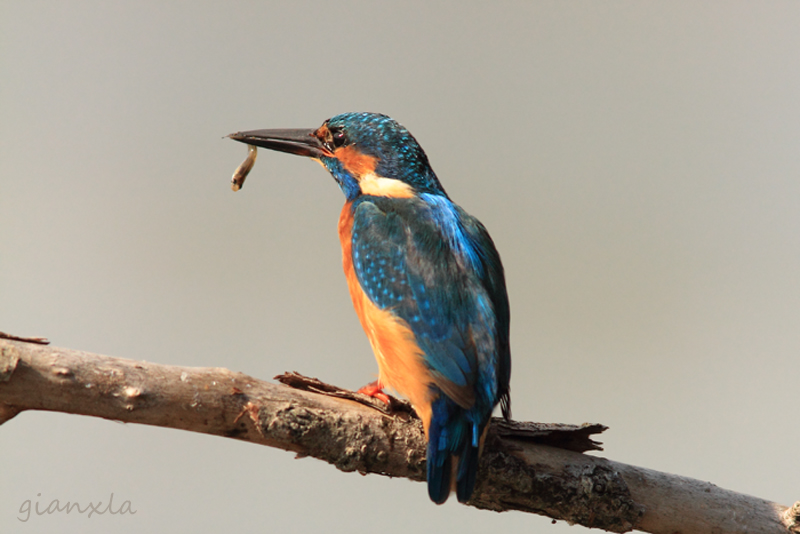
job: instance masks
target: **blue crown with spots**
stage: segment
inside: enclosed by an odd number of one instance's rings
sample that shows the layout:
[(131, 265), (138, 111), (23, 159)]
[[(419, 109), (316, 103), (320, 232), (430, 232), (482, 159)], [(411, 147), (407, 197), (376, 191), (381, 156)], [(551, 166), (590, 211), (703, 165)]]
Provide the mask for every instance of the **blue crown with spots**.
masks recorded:
[(419, 193), (446, 195), (437, 177), (431, 167), (425, 152), (410, 132), (395, 120), (383, 114), (364, 112), (339, 114), (327, 121), (329, 128), (340, 128), (345, 134), (347, 144), (352, 145), (365, 154), (377, 158), (376, 172), (379, 176), (397, 179), (409, 184)]

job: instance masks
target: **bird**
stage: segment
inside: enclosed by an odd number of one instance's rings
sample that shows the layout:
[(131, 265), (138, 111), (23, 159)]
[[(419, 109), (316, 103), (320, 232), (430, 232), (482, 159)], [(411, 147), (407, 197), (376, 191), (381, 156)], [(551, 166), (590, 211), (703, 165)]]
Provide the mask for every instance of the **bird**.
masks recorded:
[(509, 336), (510, 312), (503, 266), (492, 239), (482, 223), (448, 198), (422, 147), (406, 128), (385, 114), (354, 112), (336, 115), (315, 129), (276, 129), (241, 131), (228, 136), (245, 144), (316, 159), (332, 176), (346, 198), (338, 222), (343, 267), (352, 302), (378, 363), (378, 379), (358, 391), (386, 400), (385, 387), (407, 397), (422, 421), (427, 440), (426, 461), (428, 494), (433, 503), (443, 504), (455, 488), (458, 501), (466, 504), (473, 492), (484, 435), (495, 407), (500, 403), (503, 416), (510, 419), (510, 357)]

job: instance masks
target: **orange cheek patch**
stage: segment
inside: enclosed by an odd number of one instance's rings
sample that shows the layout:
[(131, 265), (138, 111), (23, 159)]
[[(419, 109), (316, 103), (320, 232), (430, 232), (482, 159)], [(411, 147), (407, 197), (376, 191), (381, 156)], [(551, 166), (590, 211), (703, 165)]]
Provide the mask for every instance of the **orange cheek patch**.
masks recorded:
[(377, 158), (363, 154), (358, 149), (351, 145), (337, 149), (333, 154), (342, 164), (345, 170), (354, 176), (358, 178), (364, 175), (370, 174), (374, 174), (377, 163)]
[(362, 194), (398, 198), (410, 198), (414, 196), (414, 192), (410, 185), (396, 179), (381, 177), (376, 175), (377, 158), (364, 154), (352, 145), (337, 149), (333, 155), (341, 162), (344, 169), (358, 181)]

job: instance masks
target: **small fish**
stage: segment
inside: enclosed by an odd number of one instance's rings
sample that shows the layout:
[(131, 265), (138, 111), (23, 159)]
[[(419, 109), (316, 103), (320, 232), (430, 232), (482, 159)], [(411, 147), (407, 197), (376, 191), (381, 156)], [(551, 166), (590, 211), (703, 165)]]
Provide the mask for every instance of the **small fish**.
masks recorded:
[(231, 181), (231, 188), (233, 191), (237, 191), (242, 188), (244, 182), (247, 176), (254, 166), (257, 155), (257, 147), (252, 145), (248, 145), (248, 153), (247, 157), (237, 168), (233, 174)]

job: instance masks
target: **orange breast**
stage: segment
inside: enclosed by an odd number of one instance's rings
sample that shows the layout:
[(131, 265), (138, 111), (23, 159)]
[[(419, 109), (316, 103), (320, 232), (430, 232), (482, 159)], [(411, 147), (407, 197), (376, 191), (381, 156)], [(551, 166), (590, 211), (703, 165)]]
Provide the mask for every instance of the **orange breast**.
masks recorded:
[(395, 390), (409, 399), (423, 422), (426, 436), (430, 425), (432, 396), (430, 386), (433, 382), (430, 372), (424, 362), (423, 353), (417, 344), (413, 333), (405, 321), (393, 315), (391, 311), (380, 309), (371, 301), (359, 284), (352, 261), (352, 234), (353, 216), (350, 203), (346, 203), (341, 213), (338, 227), (343, 256), (343, 267), (353, 305), (371, 345), (378, 364), (380, 384)]

